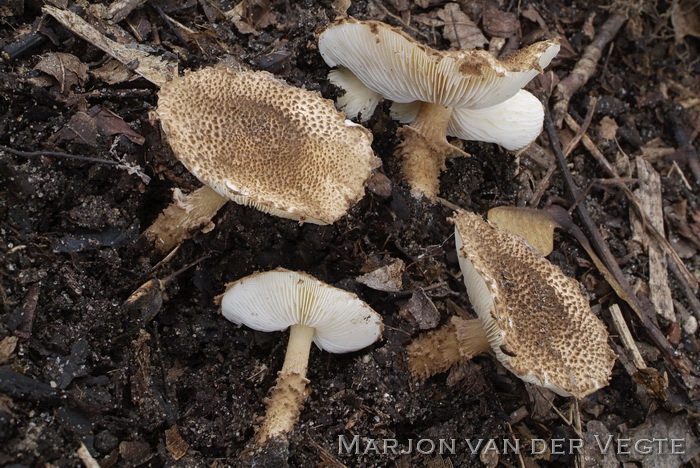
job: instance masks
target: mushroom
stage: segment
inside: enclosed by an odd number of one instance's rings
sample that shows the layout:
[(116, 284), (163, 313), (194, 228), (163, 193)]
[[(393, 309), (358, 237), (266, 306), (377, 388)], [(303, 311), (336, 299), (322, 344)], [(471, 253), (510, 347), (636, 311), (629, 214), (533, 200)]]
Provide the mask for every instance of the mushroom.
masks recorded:
[(228, 285), (226, 291), (221, 298), (221, 311), (227, 319), (237, 324), (242, 324), (259, 331), (279, 331), (290, 328), (290, 336), (283, 366), (266, 402), (267, 409), (265, 418), (257, 433), (257, 443), (261, 446), (273, 438), (283, 438), (293, 429), (308, 394), (306, 374), (312, 340), (322, 350), (334, 353), (344, 353), (356, 351), (370, 345), (380, 338), (383, 328), (382, 318), (356, 295), (321, 282), (310, 275), (278, 268), (274, 270), (249, 276)]
[(403, 140), (396, 154), (403, 159), (403, 171), (414, 195), (435, 198), (438, 192), (440, 171), (445, 168), (445, 157), (452, 152), (465, 154), (447, 142), (445, 134), (465, 139), (494, 142), (509, 150), (521, 149), (532, 142), (541, 132), (544, 112), (541, 103), (531, 94), (520, 89), (545, 68), (560, 49), (556, 39), (535, 43), (499, 61), (485, 50), (438, 51), (419, 43), (402, 31), (377, 21), (358, 21), (352, 18), (341, 20), (324, 31), (319, 38), (319, 51), (328, 65), (339, 68), (330, 72), (329, 80), (347, 91), (339, 100), (339, 105), (351, 119), (361, 112), (363, 119), (369, 118), (382, 97), (392, 100), (392, 116), (403, 122), (411, 122), (400, 130)]
[(344, 118), (331, 101), (324, 99), (317, 93), (290, 86), (266, 72), (237, 71), (224, 68), (207, 68), (176, 79), (163, 85), (159, 93), (157, 114), (175, 156), (207, 187), (197, 191), (194, 197), (177, 203), (173, 210), (179, 210), (184, 220), (173, 221), (172, 214), (165, 213), (147, 233), (160, 242), (159, 249), (165, 251), (180, 242), (183, 223), (189, 229), (210, 223), (210, 219), (226, 201), (231, 200), (280, 217), (317, 224), (330, 224), (344, 216), (348, 209), (364, 195), (364, 183), (381, 163), (371, 149), (372, 135), (368, 130)]
[(488, 349), (492, 350), (503, 365), (524, 381), (550, 389), (560, 395), (581, 398), (608, 384), (616, 356), (607, 343), (608, 333), (601, 321), (594, 315), (577, 281), (564, 275), (561, 270), (538, 253), (519, 236), (493, 226), (474, 213), (459, 211), (453, 219), (458, 257), (469, 298), (479, 318), (475, 320), (454, 319), (446, 326), (423, 336), (409, 345), (409, 365), (415, 377), (425, 378)]

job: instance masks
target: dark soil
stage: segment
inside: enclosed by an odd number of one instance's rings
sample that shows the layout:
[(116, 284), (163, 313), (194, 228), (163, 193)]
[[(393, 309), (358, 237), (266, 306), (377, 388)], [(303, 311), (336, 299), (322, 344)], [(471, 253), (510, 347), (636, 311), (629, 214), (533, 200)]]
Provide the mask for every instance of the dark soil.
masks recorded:
[[(385, 318), (384, 339), (366, 350), (342, 356), (312, 350), (308, 376), (313, 390), (287, 448), (257, 461), (261, 466), (288, 462), (290, 466), (517, 466), (636, 463), (642, 466), (679, 466), (697, 455), (698, 338), (687, 324), (694, 308), (681, 284), (669, 275), (679, 325), (655, 317), (653, 321), (692, 368), (684, 372), (669, 364), (638, 320), (617, 298), (573, 236), (557, 232), (551, 260), (584, 284), (594, 310), (608, 326), (616, 352), (624, 354), (614, 369), (609, 386), (578, 402), (527, 386), (486, 354), (423, 383), (412, 382), (405, 363), (405, 345), (421, 333), (419, 321), (405, 308), (412, 291), (445, 283), (427, 291), (445, 324), (451, 315), (471, 311), (455, 258), (450, 209), (411, 197), (392, 155), (398, 140), (385, 102), (365, 125), (374, 133), (374, 147), (393, 186), (389, 197), (369, 192), (344, 218), (331, 226), (302, 225), (230, 203), (215, 217), (216, 229), (193, 236), (165, 264), (139, 235), (170, 202), (173, 187), (188, 192), (200, 184), (174, 157), (149, 113), (157, 104), (157, 87), (139, 77), (112, 85), (92, 74), (70, 82), (66, 63), (58, 79), (36, 68), (41, 60), (58, 52), (70, 53), (93, 71), (106, 62), (106, 54), (41, 14), (41, 0), (11, 0), (0, 8), (0, 47), (24, 42), (33, 30), (42, 30), (40, 43), (0, 63), (0, 145), (25, 152), (53, 151), (137, 165), (139, 174), (117, 166), (50, 155), (19, 155), (0, 150), (0, 295), (0, 466), (81, 466), (78, 451), (82, 443), (101, 466), (245, 466), (256, 422), (284, 357), (286, 334), (263, 334), (233, 325), (221, 316), (214, 301), (227, 282), (279, 266), (302, 271), (356, 293)], [(697, 154), (698, 110), (698, 38), (690, 34), (675, 43), (670, 2), (638, 7), (604, 53), (595, 75), (572, 99), (569, 113), (582, 122), (592, 97), (599, 99), (588, 134), (623, 175), (634, 177), (625, 167), (644, 154), (661, 175), (664, 208), (687, 202), (681, 224), (667, 221), (667, 236), (678, 240), (687, 267), (698, 278), (700, 218), (699, 186), (688, 165)], [(160, 55), (177, 56), (181, 69), (199, 69), (230, 55), (255, 69), (266, 69), (290, 83), (335, 99), (339, 91), (327, 81), (328, 68), (315, 48), (317, 34), (337, 16), (330, 2), (250, 1), (244, 17), (260, 34), (242, 32), (219, 13), (235, 6), (225, 1), (156, 1), (136, 9), (119, 27)], [(524, 205), (548, 172), (527, 154), (517, 158), (490, 144), (464, 142), (464, 149), (475, 157), (449, 160), (441, 181), (441, 197), (479, 214), (499, 205)], [(557, 79), (566, 76), (611, 12), (585, 1), (569, 6), (552, 1), (493, 3), (498, 11), (511, 11), (519, 24), (513, 35), (517, 45), (557, 35), (568, 40), (546, 76), (534, 81), (529, 88), (548, 95)], [(581, 144), (569, 155), (569, 166), (590, 212), (638, 296), (649, 295), (647, 253), (632, 246), (628, 199), (613, 185), (593, 182), (609, 177)], [(436, 48), (450, 47), (439, 28), (412, 19), (444, 8), (443, 1), (397, 2), (354, 2), (348, 12), (359, 19), (378, 19), (400, 27)], [(629, 375), (629, 359), (607, 312), (611, 303), (619, 303), (647, 364), (668, 377), (668, 386), (654, 393)], [(652, 424), (655, 436), (685, 440), (685, 455), (599, 454), (591, 441), (595, 435), (637, 439), (649, 433)], [(408, 451), (410, 441), (456, 439), (456, 453), (363, 453), (339, 453), (339, 436), (354, 437), (399, 441), (398, 450)], [(372, 290), (354, 279), (395, 259), (406, 262), (402, 293)], [(530, 439), (576, 439), (578, 428), (586, 439), (586, 457), (570, 453), (530, 453)], [(151, 277), (163, 278), (194, 262), (199, 263), (174, 277), (145, 307), (124, 307), (124, 301)], [(521, 439), (522, 453), (472, 452), (465, 439)], [(552, 176), (538, 206), (557, 203), (570, 208), (558, 169)], [(111, 132), (99, 126), (96, 111), (110, 111), (131, 129)], [(486, 2), (461, 2), (463, 11), (478, 20), (486, 9)], [(601, 138), (599, 130), (610, 118), (618, 125), (617, 142)], [(541, 14), (541, 25), (522, 14), (533, 9)], [(568, 141), (573, 133), (562, 129), (560, 139)], [(166, 21), (169, 17), (183, 24), (188, 31)]]

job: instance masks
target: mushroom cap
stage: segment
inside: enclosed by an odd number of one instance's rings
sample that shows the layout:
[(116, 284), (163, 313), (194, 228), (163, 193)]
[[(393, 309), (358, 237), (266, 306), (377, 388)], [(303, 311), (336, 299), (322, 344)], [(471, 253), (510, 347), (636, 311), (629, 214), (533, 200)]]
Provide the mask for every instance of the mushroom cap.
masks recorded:
[(163, 85), (160, 91), (157, 113), (174, 153), (193, 174), (221, 195), (233, 200), (282, 217), (319, 224), (330, 224), (344, 215), (350, 207), (364, 195), (364, 183), (381, 163), (371, 149), (372, 135), (368, 130), (347, 120), (336, 110), (332, 101), (324, 99), (317, 93), (290, 86), (266, 72), (242, 72), (221, 68), (209, 68), (187, 74)]
[[(520, 90), (512, 97), (500, 103), (490, 107), (480, 109), (460, 108), (454, 109), (448, 122), (447, 135), (465, 140), (482, 141), (490, 143), (495, 143), (510, 151), (524, 148), (537, 138), (541, 132), (543, 124), (544, 110), (540, 101), (528, 91)], [(404, 123), (413, 122), (420, 108), (420, 101), (412, 103), (393, 103), (391, 109), (392, 118)]]
[(315, 329), (313, 340), (319, 348), (332, 353), (342, 353), (355, 351), (364, 348), (380, 338), (383, 330), (382, 317), (354, 294), (328, 285), (307, 274), (279, 268), (274, 270), (251, 275), (229, 284), (221, 299), (221, 309), (224, 316), (232, 322), (245, 325), (259, 331), (280, 331), (296, 324), (306, 325)]
[(474, 213), (459, 211), (452, 220), (454, 224), (458, 256), (469, 298), (483, 324), (493, 350), (498, 358), (506, 367), (525, 381), (548, 388), (561, 395), (581, 398), (608, 384), (616, 356), (607, 343), (608, 333), (603, 324), (592, 312), (576, 281), (564, 275), (561, 270), (539, 254), (517, 235), (493, 226)]
[(358, 21), (351, 18), (342, 20), (329, 27), (319, 36), (319, 51), (328, 65), (346, 67), (369, 89), (395, 102), (404, 103), (415, 101), (429, 102), (447, 107), (479, 109), (492, 106), (511, 98), (546, 66), (560, 50), (556, 39), (535, 43), (501, 60), (494, 58), (488, 51), (480, 50), (438, 51), (417, 42), (402, 31), (377, 21)]

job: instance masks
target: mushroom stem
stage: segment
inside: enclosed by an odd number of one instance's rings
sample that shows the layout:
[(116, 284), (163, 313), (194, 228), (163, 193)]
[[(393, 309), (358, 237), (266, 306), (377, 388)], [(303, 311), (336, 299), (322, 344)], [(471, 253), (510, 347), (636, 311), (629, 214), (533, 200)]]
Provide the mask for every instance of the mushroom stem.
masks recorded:
[(211, 220), (222, 206), (229, 200), (216, 192), (208, 186), (204, 185), (188, 195), (182, 196), (174, 196), (175, 200), (161, 213), (153, 224), (144, 232), (145, 236), (155, 244), (156, 251), (160, 254), (166, 253), (191, 236), (193, 232), (201, 228), (203, 232), (208, 232), (213, 226)]
[(306, 378), (309, 357), (312, 340), (315, 332), (315, 328), (305, 325), (295, 324), (290, 327), (290, 336), (283, 366), (278, 375), (275, 387), (271, 390), (270, 395), (266, 400), (267, 409), (264, 421), (257, 435), (258, 445), (262, 445), (269, 439), (276, 437), (283, 437), (292, 430), (300, 414), (301, 408), (311, 391), (306, 387), (309, 382)]
[(450, 323), (436, 330), (424, 334), (415, 340), (407, 346), (408, 354), (408, 364), (410, 372), (415, 379), (424, 380), (436, 374), (447, 370), (456, 364), (467, 361), (473, 357), (491, 348), (480, 319), (467, 320), (457, 317), (452, 317)]
[(403, 158), (403, 171), (405, 179), (409, 182), (413, 195), (418, 197), (422, 195), (435, 200), (439, 191), (439, 180), (440, 172), (445, 169), (445, 159), (448, 154), (457, 152), (466, 155), (457, 148), (447, 142), (446, 137), (447, 126), (453, 109), (442, 105), (423, 102), (417, 115), (411, 124), (403, 127), (399, 130), (399, 135), (404, 139), (397, 149), (397, 156)]

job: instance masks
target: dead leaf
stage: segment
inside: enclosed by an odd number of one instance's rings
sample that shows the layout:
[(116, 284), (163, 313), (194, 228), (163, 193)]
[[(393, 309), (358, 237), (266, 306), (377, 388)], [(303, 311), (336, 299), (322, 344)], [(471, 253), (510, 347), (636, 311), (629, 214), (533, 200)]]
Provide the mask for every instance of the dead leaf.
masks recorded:
[(445, 25), (445, 22), (437, 18), (438, 11), (434, 10), (432, 12), (414, 15), (412, 16), (412, 20), (417, 23), (425, 26), (432, 27), (440, 27)]
[(89, 115), (95, 119), (95, 122), (101, 134), (108, 136), (119, 134), (126, 136), (129, 140), (138, 145), (142, 145), (145, 141), (145, 138), (131, 129), (129, 125), (120, 117), (111, 111), (101, 106), (95, 106), (89, 110)]
[(700, 231), (700, 227), (694, 224), (695, 230), (688, 221), (687, 206), (688, 200), (682, 200), (672, 205), (664, 207), (664, 213), (673, 228), (672, 232), (681, 236), (690, 244), (687, 248), (691, 249), (690, 254), (687, 258), (690, 258), (700, 247)]
[(593, 40), (595, 36), (595, 28), (593, 24), (596, 15), (595, 12), (588, 17), (583, 26), (583, 30), (584, 36), (588, 38), (589, 40)]
[(482, 23), (485, 32), (493, 36), (505, 38), (516, 36), (520, 28), (520, 25), (517, 16), (513, 13), (500, 11), (496, 6), (489, 5), (484, 9)]
[(671, 12), (671, 21), (673, 25), (675, 36), (675, 41), (680, 44), (684, 39), (688, 35), (696, 37), (700, 37), (700, 3), (696, 0), (674, 0)]
[(488, 41), (476, 25), (460, 8), (459, 3), (447, 3), (443, 9), (438, 12), (438, 17), (444, 22), (443, 37), (450, 41), (452, 47), (459, 49), (469, 49), (482, 48)]
[(618, 126), (614, 119), (606, 115), (600, 122), (599, 127), (599, 133), (601, 138), (608, 140), (613, 140), (616, 136)]
[(553, 249), (553, 234), (556, 224), (552, 219), (550, 214), (544, 211), (531, 208), (502, 206), (490, 209), (487, 215), (489, 221), (498, 227), (523, 237), (528, 243), (544, 256), (548, 255)]
[(73, 12), (59, 9), (47, 5), (42, 8), (43, 12), (52, 16), (56, 19), (65, 27), (83, 39), (97, 47), (126, 65), (133, 66), (134, 71), (156, 85), (160, 86), (166, 82), (172, 80), (173, 76), (177, 76), (178, 64), (174, 61), (167, 61), (162, 57), (157, 57), (142, 49), (126, 46), (110, 39)]
[(538, 11), (531, 5), (528, 5), (526, 9), (522, 10), (521, 15), (531, 21), (536, 22), (541, 29), (545, 31), (549, 31), (547, 25), (545, 21)]
[(129, 462), (131, 466), (138, 466), (150, 460), (154, 455), (148, 443), (141, 441), (124, 441), (119, 444), (119, 452), (121, 456), (125, 461)]
[(134, 77), (134, 74), (124, 65), (115, 59), (111, 59), (102, 66), (90, 71), (93, 76), (110, 85), (116, 84), (128, 81)]
[(13, 353), (15, 349), (18, 342), (18, 337), (14, 336), (5, 336), (0, 343), (0, 364), (5, 364)]
[(40, 61), (34, 68), (54, 77), (59, 82), (61, 93), (67, 94), (71, 88), (77, 85), (83, 86), (88, 78), (88, 66), (81, 62), (75, 55), (58, 52), (49, 54)]
[(234, 8), (224, 13), (227, 19), (231, 21), (238, 31), (242, 34), (251, 34), (255, 36), (259, 35), (260, 33), (243, 19), (244, 8), (243, 2), (240, 2), (234, 6)]
[(435, 328), (439, 324), (440, 314), (432, 301), (422, 289), (416, 289), (407, 304), (407, 309), (416, 321), (421, 330), (426, 330)]
[(170, 429), (165, 430), (166, 443), (166, 447), (174, 459), (178, 460), (186, 455), (189, 445), (184, 441), (179, 433), (178, 425), (174, 425)]
[(94, 119), (84, 112), (77, 112), (62, 129), (57, 132), (53, 137), (59, 141), (65, 140), (70, 141), (75, 141), (92, 146), (96, 146), (99, 133)]
[(104, 18), (111, 20), (114, 23), (118, 23), (125, 19), (130, 15), (132, 11), (144, 4), (148, 0), (117, 0), (110, 5)]
[(356, 281), (369, 287), (376, 290), (388, 292), (397, 292), (402, 290), (402, 276), (404, 269), (404, 262), (399, 259), (395, 259), (392, 263), (388, 264), (356, 278)]

